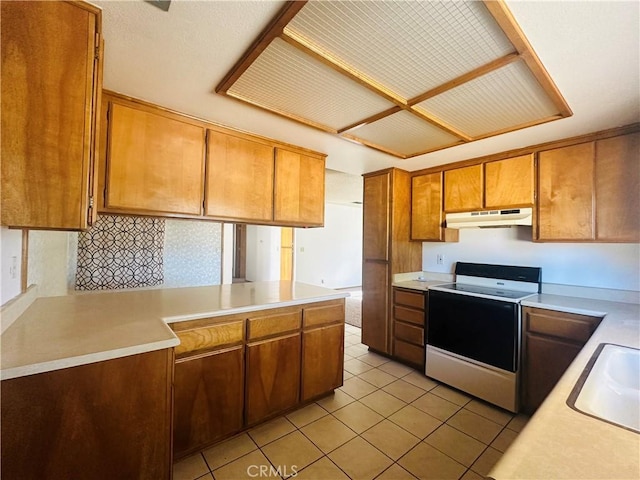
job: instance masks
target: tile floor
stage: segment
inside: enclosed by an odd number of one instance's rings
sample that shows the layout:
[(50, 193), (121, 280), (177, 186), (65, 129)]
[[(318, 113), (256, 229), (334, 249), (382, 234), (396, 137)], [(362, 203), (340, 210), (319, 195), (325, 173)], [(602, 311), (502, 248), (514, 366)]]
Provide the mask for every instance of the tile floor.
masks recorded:
[(368, 351), (366, 346), (361, 344), (360, 329), (347, 324), (345, 331), (344, 385), (332, 395), (253, 429), (174, 464), (174, 480), (225, 480), (292, 477), (305, 480), (376, 479), (385, 480), (422, 479), (481, 479), (486, 475), (528, 420), (526, 416), (512, 414), (431, 380), (415, 370)]

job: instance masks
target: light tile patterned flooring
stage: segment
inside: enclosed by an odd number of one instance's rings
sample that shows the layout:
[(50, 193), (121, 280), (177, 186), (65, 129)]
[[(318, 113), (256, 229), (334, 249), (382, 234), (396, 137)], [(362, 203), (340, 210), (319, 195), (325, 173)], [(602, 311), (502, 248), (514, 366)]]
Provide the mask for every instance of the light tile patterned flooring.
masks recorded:
[(527, 417), (510, 413), (431, 380), (418, 371), (369, 351), (361, 342), (360, 329), (346, 324), (344, 385), (332, 395), (286, 415), (275, 419), (174, 464), (174, 480), (217, 480), (292, 478), (308, 480), (353, 480), (454, 479), (475, 480), (485, 476), (526, 423)]

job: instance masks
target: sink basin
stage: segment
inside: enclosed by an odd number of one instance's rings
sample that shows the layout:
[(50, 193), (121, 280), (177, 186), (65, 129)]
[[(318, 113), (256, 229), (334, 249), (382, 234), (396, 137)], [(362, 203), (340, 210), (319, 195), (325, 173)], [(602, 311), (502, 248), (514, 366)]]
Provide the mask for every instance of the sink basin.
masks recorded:
[(599, 345), (573, 390), (567, 402), (571, 407), (582, 413), (636, 432), (640, 433), (640, 350), (633, 348), (604, 343)]

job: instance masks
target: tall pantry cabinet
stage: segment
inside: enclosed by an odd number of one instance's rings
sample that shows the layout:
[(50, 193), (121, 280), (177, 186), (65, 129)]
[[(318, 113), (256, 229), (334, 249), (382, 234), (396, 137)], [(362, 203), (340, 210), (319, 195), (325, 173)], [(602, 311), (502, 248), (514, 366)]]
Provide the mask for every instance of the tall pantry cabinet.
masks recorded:
[(410, 232), (411, 178), (409, 172), (392, 168), (364, 175), (363, 228), (363, 274), (362, 341), (372, 349), (385, 354), (392, 354), (391, 287), (393, 274), (405, 272), (418, 271), (422, 268), (421, 258), (422, 246), (421, 242), (410, 242)]

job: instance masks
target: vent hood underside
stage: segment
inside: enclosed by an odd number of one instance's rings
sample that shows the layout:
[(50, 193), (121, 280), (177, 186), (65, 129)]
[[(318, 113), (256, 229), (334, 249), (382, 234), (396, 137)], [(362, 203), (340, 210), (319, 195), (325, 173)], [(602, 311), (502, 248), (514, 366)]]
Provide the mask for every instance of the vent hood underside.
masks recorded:
[(517, 208), (515, 209), (509, 209), (485, 211), (480, 211), (446, 214), (446, 227), (455, 229), (468, 228), (510, 227), (515, 225), (528, 226), (532, 226), (532, 208)]

